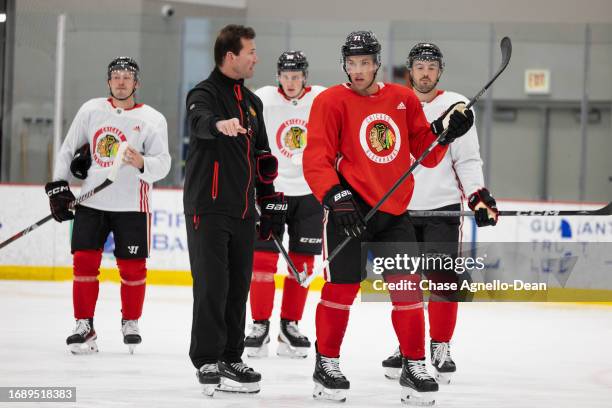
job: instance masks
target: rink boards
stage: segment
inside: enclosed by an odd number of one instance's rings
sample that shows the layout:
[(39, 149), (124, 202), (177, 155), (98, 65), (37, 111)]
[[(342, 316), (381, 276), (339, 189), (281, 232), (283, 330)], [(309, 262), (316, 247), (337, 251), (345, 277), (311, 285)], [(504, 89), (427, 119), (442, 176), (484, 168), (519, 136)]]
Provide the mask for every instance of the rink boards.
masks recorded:
[[(493, 228), (476, 228), (472, 218), (465, 218), (462, 227), (464, 241), (487, 242), (612, 242), (612, 217), (584, 217), (505, 217)], [(153, 195), (151, 222), (150, 257), (148, 261), (148, 284), (191, 285), (191, 280), (185, 228), (186, 221), (182, 207), (182, 191), (177, 189), (156, 189)], [(59, 223), (51, 221), (19, 240), (0, 250), (0, 279), (51, 280), (68, 280), (72, 279), (70, 243), (71, 222)], [(4, 240), (48, 214), (48, 200), (41, 185), (0, 185), (0, 240)], [(520, 209), (530, 210), (541, 209), (564, 210), (569, 209), (592, 209), (601, 207), (603, 203), (580, 204), (576, 203), (552, 203), (499, 200), (498, 207), (505, 210)], [(114, 242), (111, 235), (105, 245), (100, 279), (104, 281), (119, 281), (113, 254)], [(602, 281), (599, 276), (597, 287), (606, 290), (612, 290), (612, 273), (604, 276)], [(323, 280), (317, 277), (310, 289), (317, 290), (322, 286)], [(276, 275), (277, 286), (281, 286), (285, 272)], [(278, 264), (279, 271), (286, 271), (282, 259)], [(580, 287), (567, 289), (593, 289)], [(318, 256), (316, 262), (321, 262)]]

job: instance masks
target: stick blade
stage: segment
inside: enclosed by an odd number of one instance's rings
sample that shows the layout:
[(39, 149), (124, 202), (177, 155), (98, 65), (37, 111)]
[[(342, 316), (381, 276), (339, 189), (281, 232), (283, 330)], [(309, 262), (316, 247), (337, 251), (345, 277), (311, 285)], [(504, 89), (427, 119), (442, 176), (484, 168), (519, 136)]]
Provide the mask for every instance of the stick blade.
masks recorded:
[(107, 179), (114, 182), (117, 176), (119, 169), (122, 164), (124, 155), (129, 143), (125, 142), (125, 141), (120, 143), (117, 152)]
[(602, 208), (595, 211), (594, 210), (594, 215), (612, 215), (612, 203), (611, 201), (608, 205)]
[(512, 50), (512, 45), (511, 41), (509, 37), (506, 36), (501, 39), (500, 47), (502, 55), (502, 65), (504, 66), (508, 65), (509, 62), (511, 58)]

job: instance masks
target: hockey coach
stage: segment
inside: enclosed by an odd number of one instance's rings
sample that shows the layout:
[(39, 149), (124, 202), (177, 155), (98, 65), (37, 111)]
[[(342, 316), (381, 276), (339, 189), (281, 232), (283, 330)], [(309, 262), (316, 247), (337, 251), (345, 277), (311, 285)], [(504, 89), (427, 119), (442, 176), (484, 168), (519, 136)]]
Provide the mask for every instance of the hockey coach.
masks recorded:
[(262, 101), (244, 85), (244, 79), (252, 78), (257, 60), (254, 29), (238, 25), (229, 25), (220, 30), (214, 46), (215, 68), (207, 79), (198, 84), (188, 93), (186, 103), (190, 138), (184, 187), (184, 206), (194, 296), (190, 352), (190, 357), (196, 369), (199, 382), (210, 389), (211, 394), (215, 389), (237, 392), (258, 392), (261, 375), (243, 363), (241, 358), (244, 348), (244, 338), (246, 303), (251, 279), (256, 211), (256, 200), (262, 212), (258, 229), (259, 239), (269, 240), (272, 232), (280, 234), (285, 222), (287, 205), (282, 193), (275, 192), (273, 181), (277, 174), (277, 160), (270, 152), (262, 111)]

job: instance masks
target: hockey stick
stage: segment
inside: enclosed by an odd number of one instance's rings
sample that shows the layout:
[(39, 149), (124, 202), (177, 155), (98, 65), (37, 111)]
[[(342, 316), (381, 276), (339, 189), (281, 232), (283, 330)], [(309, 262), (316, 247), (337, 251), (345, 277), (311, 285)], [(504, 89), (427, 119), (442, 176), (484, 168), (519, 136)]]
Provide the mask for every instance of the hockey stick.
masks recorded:
[[(293, 262), (284, 248), (280, 240), (274, 232), (271, 232), (271, 235), (276, 246), (279, 251), (286, 262), (292, 274), (296, 280), (301, 286), (307, 278), (307, 266), (305, 262), (303, 271), (298, 271), (297, 268)], [(261, 217), (261, 212), (257, 204), (255, 207), (260, 217)]]
[[(612, 201), (603, 207), (595, 210), (519, 210), (515, 211), (507, 210), (502, 210), (498, 212), (498, 216), (608, 216), (612, 215)], [(422, 211), (409, 211), (409, 215), (412, 217), (451, 217), (474, 216), (474, 212), (470, 211)]]
[[(72, 202), (70, 203), (69, 208), (72, 209), (77, 205), (85, 201), (93, 196), (113, 183), (117, 177), (118, 171), (122, 164), (124, 153), (128, 146), (128, 142), (121, 142), (107, 178), (99, 185), (92, 190), (81, 195)], [(0, 244), (0, 249), (1, 249), (14, 241), (28, 234), (52, 219), (54, 217), (50, 214), (45, 217), (9, 238), (1, 243)]]
[[(448, 131), (447, 127), (438, 137), (421, 155), (397, 181), (393, 185), (390, 189), (366, 215), (364, 218), (364, 224), (369, 221), (386, 201), (397, 189), (413, 172), (438, 144), (443, 141)], [(468, 103), (464, 109), (469, 109), (486, 91), (506, 68), (508, 65), (511, 57), (512, 49), (511, 41), (509, 37), (504, 37), (501, 41), (500, 46), (502, 57), (502, 61), (497, 71), (494, 75), (485, 85)], [(352, 237), (347, 237), (333, 250), (318, 268), (315, 268), (314, 272), (301, 284), (306, 288), (314, 278), (323, 270), (329, 266), (329, 264), (348, 243)]]

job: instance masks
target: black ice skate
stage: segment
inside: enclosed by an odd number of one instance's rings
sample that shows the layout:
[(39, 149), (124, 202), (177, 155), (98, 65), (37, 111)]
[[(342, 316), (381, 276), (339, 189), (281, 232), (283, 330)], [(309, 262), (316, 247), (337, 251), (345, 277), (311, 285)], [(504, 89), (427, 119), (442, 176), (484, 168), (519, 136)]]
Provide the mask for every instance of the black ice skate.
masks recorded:
[(261, 321), (254, 321), (250, 327), (251, 331), (245, 339), (245, 349), (247, 356), (252, 358), (267, 357), (268, 355), (268, 345), (270, 341), (269, 332), (269, 320), (263, 320)]
[(239, 393), (258, 393), (260, 389), (259, 381), (261, 380), (261, 374), (255, 371), (242, 362), (233, 362), (219, 361), (218, 366), (220, 377), (220, 385), (216, 388), (220, 391)]
[(128, 345), (130, 354), (133, 354), (136, 346), (142, 342), (142, 339), (139, 333), (138, 320), (126, 320), (122, 319), (122, 326), (121, 330), (123, 334), (123, 340), (124, 344)]
[(400, 378), (400, 385), (402, 386), (401, 397), (402, 403), (410, 405), (427, 406), (434, 405), (435, 401), (434, 397), (434, 393), (438, 391), (438, 385), (434, 378), (430, 376), (426, 368), (425, 359), (417, 360), (410, 360), (403, 357), (403, 366)]
[(456, 366), (450, 355), (450, 344), (447, 342), (438, 342), (431, 340), (430, 344), (431, 362), (434, 367), (436, 380), (441, 384), (450, 384), (452, 374), (456, 371)]
[(400, 351), (398, 347), (394, 353), (386, 359), (382, 361), (382, 365), (384, 369), (384, 373), (385, 377), (391, 380), (396, 380), (400, 378), (401, 371), (402, 367), (402, 356)]
[(316, 356), (315, 370), (313, 374), (313, 380), (315, 384), (313, 395), (314, 399), (322, 399), (340, 402), (345, 402), (347, 391), (350, 387), (350, 383), (340, 370), (339, 365), (339, 358), (333, 358), (322, 356), (317, 351)]
[(203, 388), (203, 393), (207, 396), (211, 397), (214, 396), (214, 393), (220, 383), (221, 379), (219, 372), (217, 363), (210, 364), (204, 364), (196, 373), (199, 382)]
[(294, 358), (306, 358), (308, 354), (308, 350), (311, 345), (309, 339), (300, 332), (298, 326), (298, 322), (286, 320), (282, 319), (280, 325), (280, 332), (278, 338), (279, 343), (277, 353), (278, 356)]
[(66, 342), (71, 353), (76, 354), (89, 354), (98, 352), (98, 348), (96, 342), (97, 336), (93, 326), (93, 318), (89, 319), (77, 319), (75, 328), (72, 335), (67, 338)]

